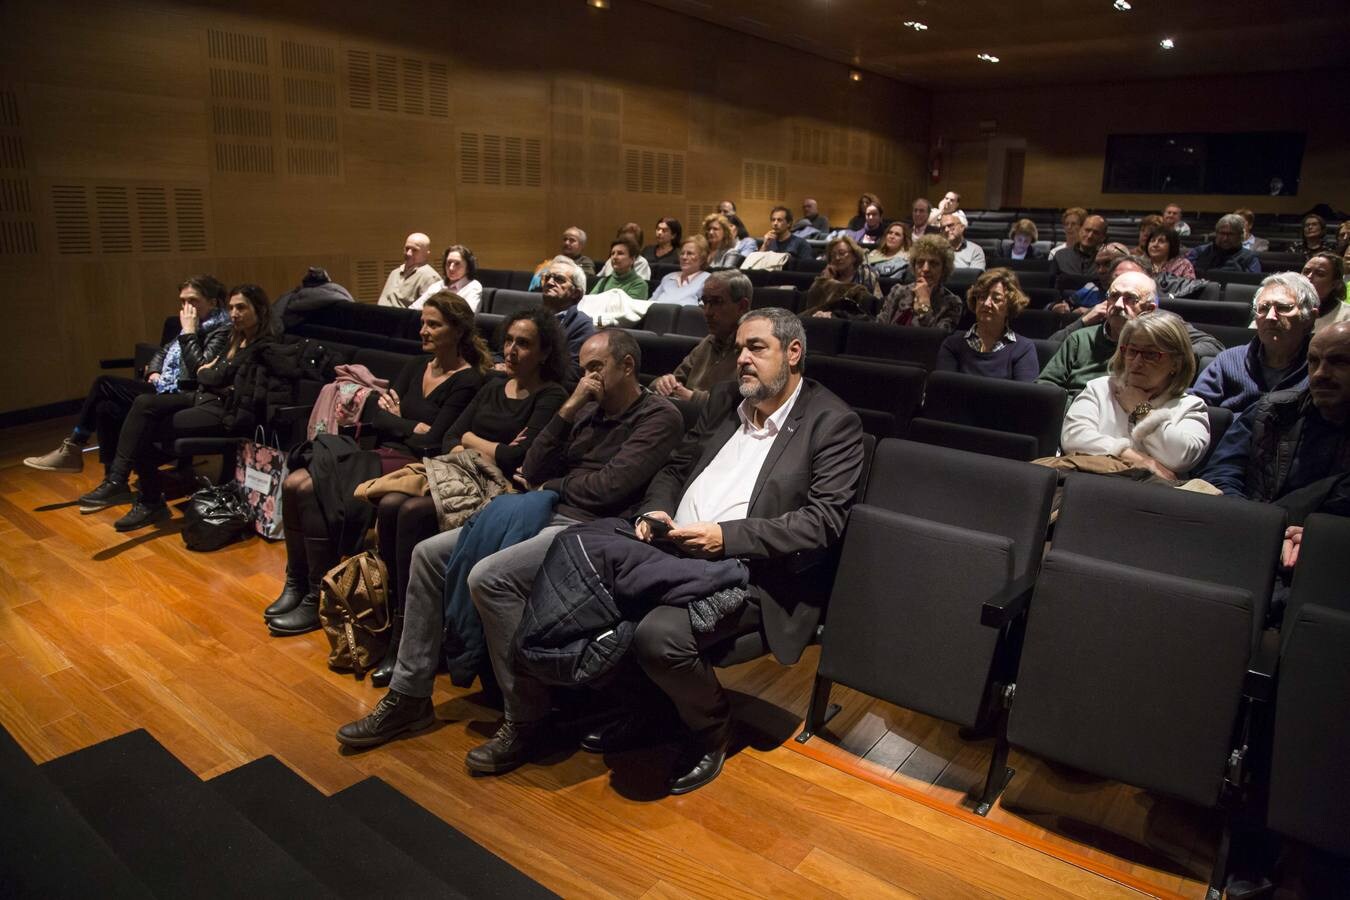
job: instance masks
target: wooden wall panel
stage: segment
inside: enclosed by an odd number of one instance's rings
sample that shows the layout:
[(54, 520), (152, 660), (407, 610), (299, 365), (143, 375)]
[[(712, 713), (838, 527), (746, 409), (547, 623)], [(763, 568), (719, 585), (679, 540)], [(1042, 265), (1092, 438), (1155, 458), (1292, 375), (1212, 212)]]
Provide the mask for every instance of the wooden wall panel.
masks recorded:
[[(735, 198), (751, 230), (762, 232), (771, 205), (814, 195), (832, 219), (847, 219), (862, 189), (893, 198), (913, 191), (925, 164), (929, 99), (925, 93), (880, 79), (853, 85), (839, 65), (634, 1), (601, 13), (580, 3), (462, 1), (436, 12), (410, 0), (329, 5), (320, 18), (301, 0), (242, 0), (229, 6), (189, 0), (91, 0), (78, 15), (36, 0), (14, 0), (0, 7), (0, 275), (13, 321), (0, 352), (0, 413), (83, 395), (99, 357), (127, 355), (134, 340), (155, 337), (184, 276), (208, 270), (227, 282), (258, 281), (274, 296), (295, 285), (308, 264), (321, 264), (357, 294), (372, 300), (410, 231), (427, 231), (437, 253), (452, 241), (468, 244), (485, 267), (528, 267), (556, 251), (562, 228), (575, 223), (590, 232), (589, 253), (601, 258), (617, 225), (634, 219), (649, 230), (661, 214), (688, 220), (723, 198)], [(836, 135), (843, 152), (825, 159), (801, 157), (800, 135)], [(60, 372), (42, 380), (23, 376), (36, 360)]]
[[(937, 94), (933, 103), (933, 134), (956, 144), (957, 154), (949, 153), (943, 179), (932, 191), (959, 190), (972, 208), (984, 202), (988, 137), (980, 134), (979, 122), (996, 121), (998, 136), (1027, 139), (1023, 203), (1035, 207), (1092, 206), (1159, 209), (1170, 198), (1187, 209), (1222, 211), (1244, 206), (1259, 212), (1300, 213), (1321, 202), (1340, 209), (1350, 205), (1350, 121), (1344, 114), (1343, 85), (1350, 74), (1343, 70), (1339, 73), (1301, 73), (1090, 85)], [(1101, 187), (1106, 137), (1110, 133), (1211, 132), (1285, 130), (1307, 132), (1300, 194), (1290, 197), (1198, 195), (1102, 194)]]

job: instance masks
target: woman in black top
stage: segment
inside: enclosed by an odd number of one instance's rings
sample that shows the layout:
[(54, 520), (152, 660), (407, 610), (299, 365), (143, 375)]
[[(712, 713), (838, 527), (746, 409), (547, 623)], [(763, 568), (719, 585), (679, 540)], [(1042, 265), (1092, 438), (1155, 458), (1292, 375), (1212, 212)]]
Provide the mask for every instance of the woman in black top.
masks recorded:
[(678, 265), (682, 233), (682, 225), (678, 220), (670, 217), (663, 217), (657, 221), (655, 231), (655, 243), (643, 248), (640, 255), (646, 259), (651, 267), (655, 281), (655, 268), (657, 264)]
[[(200, 363), (196, 369), (198, 387), (195, 393), (144, 394), (136, 398), (121, 427), (115, 456), (102, 483), (78, 500), (82, 511), (92, 511), (134, 500), (132, 509), (113, 524), (118, 531), (134, 530), (168, 518), (171, 514), (163, 497), (159, 467), (161, 460), (153, 445), (176, 438), (246, 432), (253, 427), (252, 410), (235, 408), (234, 385), (240, 371), (251, 364), (255, 347), (270, 340), (268, 328), (269, 299), (261, 287), (244, 283), (229, 291), (227, 308), (232, 327), (215, 331), (203, 338), (197, 331), (196, 323), (183, 323), (195, 344), (200, 345)], [(139, 477), (139, 495), (132, 495), (127, 481), (133, 468)]]
[[(489, 352), (474, 328), (474, 314), (465, 300), (448, 290), (428, 298), (421, 310), (421, 348), (433, 355), (412, 360), (395, 381), (395, 388), (386, 395), (376, 395), (367, 419), (379, 436), (383, 471), (389, 472), (438, 451), (445, 431), (473, 399), (491, 362)], [(298, 635), (318, 628), (318, 588), (324, 574), (338, 562), (339, 551), (329, 539), (327, 526), (316, 500), (314, 484), (308, 469), (299, 469), (287, 475), (282, 494), (284, 531), (287, 551), (287, 575), (282, 593), (263, 613), (269, 629), (275, 635)]]
[[(510, 480), (536, 437), (569, 395), (561, 383), (569, 361), (566, 342), (553, 313), (542, 307), (515, 312), (503, 325), (503, 372), (490, 378), (444, 436), (444, 452), (471, 448), (493, 461)], [(380, 498), (377, 514), (380, 553), (388, 571), (394, 618), (393, 638), (386, 658), (371, 674), (372, 684), (384, 687), (391, 678), (401, 635), (403, 605), (414, 546), (439, 531), (432, 497), (390, 493)]]

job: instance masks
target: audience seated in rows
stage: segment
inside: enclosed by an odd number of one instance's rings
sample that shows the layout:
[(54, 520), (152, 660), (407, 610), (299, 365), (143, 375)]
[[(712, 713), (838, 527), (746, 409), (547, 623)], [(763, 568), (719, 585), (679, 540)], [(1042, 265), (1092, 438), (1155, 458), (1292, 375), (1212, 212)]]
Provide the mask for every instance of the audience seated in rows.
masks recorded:
[(1302, 224), (1302, 238), (1291, 243), (1288, 252), (1302, 256), (1306, 259), (1317, 253), (1324, 252), (1334, 252), (1335, 248), (1329, 240), (1326, 231), (1326, 221), (1318, 214), (1309, 214), (1304, 217)]
[(1345, 277), (1345, 260), (1340, 256), (1328, 253), (1317, 253), (1310, 257), (1303, 267), (1302, 274), (1311, 281), (1318, 296), (1318, 308), (1314, 325), (1314, 332), (1341, 321), (1350, 321), (1350, 292)]
[(1015, 260), (1032, 260), (1046, 258), (1046, 254), (1034, 246), (1040, 235), (1033, 220), (1022, 218), (1014, 222), (1009, 231), (1009, 238), (1012, 242), (1009, 252), (1009, 258)]
[[(287, 328), (292, 328), (304, 321), (305, 316), (336, 303), (356, 301), (344, 286), (332, 281), (327, 270), (316, 266), (308, 268), (299, 285), (281, 296), (271, 306), (270, 327), (274, 337), (280, 337)], [(228, 318), (218, 306), (219, 324), (226, 324)]]
[(1252, 301), (1257, 333), (1247, 345), (1228, 348), (1217, 355), (1197, 379), (1191, 392), (1209, 405), (1225, 407), (1238, 416), (1261, 397), (1273, 391), (1302, 390), (1307, 380), (1306, 352), (1318, 306), (1317, 295), (1311, 282), (1301, 275), (1285, 272), (1266, 277)]
[[(631, 239), (635, 247), (639, 248), (643, 247), (644, 233), (640, 225), (635, 222), (628, 222), (621, 226), (616, 233), (615, 241), (627, 237)], [(639, 250), (633, 254), (632, 270), (644, 281), (650, 282), (653, 276), (650, 264)], [(597, 275), (602, 278), (613, 274), (614, 270), (612, 260), (608, 259)]]
[(1204, 455), (1210, 443), (1210, 429), (1204, 401), (1185, 392), (1195, 377), (1196, 361), (1183, 321), (1173, 313), (1155, 310), (1141, 313), (1123, 324), (1116, 347), (1109, 361), (1108, 374), (1090, 380), (1072, 402), (1065, 415), (1061, 439), (1062, 453), (1112, 456), (1132, 466), (1146, 468), (1170, 482), (1187, 473)]
[(707, 268), (709, 254), (707, 241), (700, 235), (693, 235), (681, 245), (678, 256), (680, 270), (666, 274), (651, 297), (652, 302), (692, 305), (697, 304), (704, 285), (709, 275)]
[(865, 192), (859, 197), (856, 215), (851, 218), (843, 231), (854, 232), (861, 230), (865, 225), (865, 214), (868, 206), (873, 205), (880, 207), (880, 200), (874, 193)]
[[(569, 363), (565, 342), (555, 317), (546, 309), (539, 307), (515, 312), (502, 324), (502, 370), (491, 374), (467, 406), (445, 432), (439, 448), (427, 455), (470, 450), (496, 466), (506, 481), (513, 478), (538, 435), (569, 395), (562, 385)], [(414, 496), (394, 490), (379, 497), (376, 513), (379, 551), (388, 575), (392, 627), (391, 644), (384, 660), (369, 674), (373, 685), (384, 687), (389, 683), (397, 657), (402, 631), (404, 606), (413, 552), (418, 543), (456, 524), (464, 515), (442, 515), (431, 492), (448, 489), (440, 479), (424, 495)]]
[(1233, 271), (1257, 273), (1261, 271), (1260, 261), (1256, 254), (1242, 247), (1245, 224), (1242, 217), (1229, 213), (1218, 220), (1212, 242), (1199, 245), (1188, 251), (1187, 256), (1198, 272), (1223, 271)]
[(961, 210), (961, 199), (959, 193), (952, 191), (948, 191), (939, 202), (938, 206), (930, 212), (929, 225), (940, 227), (942, 217), (948, 214), (953, 214)]
[(1036, 379), (1040, 369), (1034, 344), (1029, 339), (1019, 339), (1010, 326), (1011, 321), (1027, 307), (1029, 300), (1022, 291), (1015, 273), (1005, 268), (994, 268), (983, 273), (968, 290), (966, 304), (975, 314), (976, 321), (966, 332), (949, 335), (939, 348), (936, 369), (990, 377), (1030, 382)]
[(1167, 227), (1160, 215), (1152, 214), (1141, 217), (1139, 225), (1139, 236), (1136, 246), (1130, 250), (1133, 255), (1148, 257), (1148, 243), (1150, 238), (1155, 230)]
[(671, 217), (663, 217), (658, 219), (654, 230), (655, 242), (642, 249), (641, 254), (653, 271), (658, 264), (678, 264), (678, 258), (683, 236), (683, 226), (679, 220)]
[[(451, 671), (457, 681), (480, 673), (484, 653), (503, 695), (505, 721), (490, 742), (468, 753), (466, 765), (479, 774), (502, 773), (530, 758), (550, 708), (550, 694), (545, 684), (514, 669), (512, 643), (536, 574), (553, 539), (563, 528), (600, 517), (635, 513), (648, 484), (683, 436), (683, 418), (668, 400), (643, 390), (636, 379), (641, 355), (633, 336), (615, 329), (603, 329), (588, 339), (580, 351), (584, 377), (536, 438), (514, 479), (529, 493), (498, 498), (480, 514), (472, 533), (475, 559), (456, 552), (464, 527), (423, 540), (414, 551), (406, 590), (403, 631), (389, 691), (370, 715), (339, 729), (338, 740), (350, 747), (372, 747), (404, 732), (423, 729), (436, 721), (430, 695), (441, 658), (447, 608), (470, 601), (482, 620), (482, 645), (465, 648), (462, 671)], [(492, 534), (484, 534), (483, 518), (496, 506), (513, 510)]]
[(802, 202), (802, 216), (792, 226), (793, 233), (803, 237), (823, 237), (829, 233), (829, 219), (819, 211), (818, 202), (813, 198), (805, 198)]
[(911, 241), (927, 234), (940, 234), (940, 228), (936, 223), (930, 224), (932, 209), (930, 202), (925, 198), (921, 197), (913, 200), (911, 224), (909, 231)]
[(1078, 242), (1065, 247), (1052, 255), (1052, 271), (1058, 274), (1089, 276), (1093, 274), (1097, 250), (1104, 243), (1107, 233), (1107, 226), (1104, 218), (1098, 215), (1089, 215), (1083, 220), (1078, 232)]
[[(102, 375), (95, 379), (81, 407), (74, 429), (58, 448), (44, 455), (25, 458), (24, 465), (43, 471), (78, 473), (83, 471), (83, 450), (91, 437), (97, 436), (99, 459), (105, 468), (104, 483), (119, 482), (112, 470), (122, 430), (137, 397), (159, 394), (191, 394), (195, 391), (198, 369), (205, 360), (216, 358), (231, 339), (231, 318), (223, 307), (228, 295), (224, 285), (210, 275), (197, 275), (180, 284), (177, 300), (180, 329), (179, 334), (158, 350), (148, 363), (141, 379)], [(129, 490), (124, 489), (107, 502), (91, 505), (90, 510), (129, 500)]]
[[(185, 302), (180, 320), (190, 349), (183, 352), (197, 357), (195, 392), (141, 393), (133, 399), (118, 435), (115, 455), (101, 484), (78, 499), (81, 509), (91, 511), (132, 502), (132, 509), (113, 524), (118, 531), (135, 530), (168, 518), (171, 514), (164, 500), (159, 456), (154, 445), (183, 437), (207, 436), (250, 432), (255, 425), (256, 402), (269, 386), (256, 381), (256, 355), (273, 341), (269, 325), (269, 299), (261, 287), (247, 283), (230, 289), (226, 307), (231, 327), (200, 334), (195, 305)], [(132, 494), (128, 480), (133, 469), (138, 477), (138, 493)]]
[(1074, 324), (1081, 327), (1061, 332), (1062, 344), (1038, 376), (1037, 381), (1063, 387), (1073, 399), (1090, 381), (1108, 374), (1109, 364), (1116, 351), (1117, 342), (1125, 324), (1139, 315), (1156, 309), (1156, 287), (1149, 275), (1137, 270), (1123, 271), (1112, 279), (1106, 299)]
[[(386, 391), (374, 390), (368, 394), (362, 421), (376, 437), (384, 475), (439, 452), (444, 434), (476, 396), (492, 363), (490, 353), (474, 326), (474, 314), (465, 300), (448, 290), (442, 290), (422, 304), (419, 335), (423, 352), (431, 355), (411, 358)], [(282, 518), (287, 554), (286, 578), (281, 594), (264, 610), (264, 620), (273, 635), (299, 635), (319, 628), (318, 591), (325, 573), (339, 562), (343, 554), (340, 534), (330, 533), (330, 519), (324, 515), (325, 498), (350, 496), (355, 484), (329, 483), (313, 476), (307, 467), (292, 468), (282, 486)]]
[(1270, 250), (1269, 241), (1253, 234), (1255, 215), (1252, 209), (1240, 208), (1234, 211), (1237, 215), (1241, 216), (1244, 222), (1244, 235), (1242, 246), (1246, 249), (1258, 254)]
[(827, 261), (826, 267), (818, 277), (817, 281), (823, 280), (846, 284), (858, 284), (874, 297), (880, 298), (881, 292), (878, 274), (866, 261), (867, 255), (863, 248), (849, 236), (841, 236), (827, 242), (825, 257)]
[(913, 242), (910, 252), (910, 270), (915, 278), (912, 284), (895, 284), (885, 298), (875, 321), (887, 324), (942, 328), (949, 331), (955, 327), (961, 317), (961, 300), (944, 286), (954, 266), (954, 255), (946, 239), (935, 235), (927, 235)]
[(737, 369), (736, 327), (742, 316), (749, 311), (753, 297), (753, 287), (748, 277), (739, 271), (727, 270), (711, 273), (704, 283), (699, 303), (703, 310), (708, 332), (672, 372), (658, 377), (651, 382), (651, 389), (663, 396), (702, 405), (706, 403), (708, 393), (716, 384), (733, 380)]
[(791, 211), (785, 206), (776, 206), (770, 212), (770, 229), (766, 234), (758, 250), (775, 253), (784, 253), (791, 257), (802, 260), (810, 260), (815, 258), (815, 254), (808, 242), (792, 234), (790, 230)]
[(407, 237), (403, 251), (404, 263), (390, 272), (378, 300), (379, 305), (408, 308), (441, 278), (428, 263), (430, 251), (430, 238), (422, 233), (413, 233)]
[(908, 226), (904, 222), (895, 221), (888, 225), (880, 243), (868, 252), (865, 263), (872, 268), (879, 278), (902, 278), (908, 267), (908, 256), (911, 245)]
[(631, 235), (625, 233), (611, 241), (609, 258), (606, 265), (611, 271), (598, 277), (588, 294), (600, 294), (610, 290), (619, 290), (636, 300), (647, 300), (649, 295), (648, 279), (641, 276), (635, 269), (635, 262), (638, 258), (638, 245)]
[(1150, 262), (1154, 276), (1165, 274), (1191, 279), (1196, 278), (1196, 270), (1190, 259), (1182, 253), (1181, 241), (1176, 231), (1166, 226), (1160, 226), (1148, 232), (1145, 256)]
[(864, 214), (863, 226), (858, 229), (847, 230), (845, 234), (861, 246), (868, 247), (875, 246), (881, 242), (885, 228), (890, 222), (884, 218), (884, 209), (876, 202), (867, 205)]
[[(583, 274), (583, 278), (597, 275), (594, 261), (583, 252), (587, 243), (587, 233), (575, 225), (564, 230), (560, 252), (553, 260), (563, 257), (575, 264)], [(531, 291), (539, 290), (541, 286), (541, 275), (553, 262), (547, 259), (537, 267), (528, 288)]]
[(1097, 250), (1094, 259), (1094, 271), (1092, 279), (1051, 306), (1052, 310), (1058, 313), (1072, 313), (1080, 316), (1084, 315), (1094, 306), (1101, 302), (1105, 290), (1114, 276), (1115, 265), (1120, 260), (1130, 255), (1128, 250), (1122, 243), (1114, 242), (1102, 246)]
[(714, 269), (738, 268), (744, 257), (756, 250), (757, 246), (754, 240), (748, 237), (741, 239), (736, 238), (734, 228), (726, 216), (720, 213), (713, 213), (705, 217), (702, 223), (703, 235), (709, 246), (709, 266)]
[(1075, 247), (1078, 243), (1081, 227), (1088, 215), (1086, 210), (1081, 207), (1068, 207), (1061, 214), (1061, 227), (1064, 233), (1064, 240), (1051, 246), (1048, 256), (1052, 259), (1062, 249)]
[(426, 300), (444, 290), (454, 293), (466, 302), (472, 311), (477, 312), (481, 303), (482, 285), (476, 280), (477, 268), (477, 261), (472, 251), (463, 245), (455, 244), (446, 249), (443, 255), (442, 270), (445, 279), (439, 280), (424, 292), (409, 306), (413, 309), (421, 309)]
[(1173, 229), (1181, 237), (1190, 236), (1191, 228), (1183, 219), (1183, 210), (1177, 203), (1168, 203), (1162, 211), (1163, 224)]
[(743, 241), (750, 236), (748, 230), (738, 215), (736, 206), (734, 202), (730, 200), (724, 200), (719, 203), (718, 212), (724, 215), (734, 228), (734, 233), (737, 240)]
[(561, 254), (550, 262), (541, 274), (543, 305), (555, 314), (567, 343), (569, 357), (574, 367), (578, 364), (581, 345), (595, 332), (595, 326), (591, 317), (579, 309), (577, 305), (586, 292), (586, 275), (573, 259)]
[(983, 248), (973, 242), (966, 241), (964, 236), (967, 226), (967, 220), (964, 213), (959, 210), (942, 215), (940, 222), (942, 231), (952, 249), (954, 256), (954, 267), (983, 270), (987, 267)]

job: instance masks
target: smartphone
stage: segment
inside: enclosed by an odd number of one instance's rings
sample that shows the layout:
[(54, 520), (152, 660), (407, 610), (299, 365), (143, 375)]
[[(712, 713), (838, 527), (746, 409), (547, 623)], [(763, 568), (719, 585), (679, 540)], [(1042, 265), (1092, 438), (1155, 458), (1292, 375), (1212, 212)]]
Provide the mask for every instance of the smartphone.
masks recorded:
[(670, 524), (666, 522), (647, 515), (640, 515), (638, 519), (646, 523), (651, 531), (653, 538), (661, 540), (667, 539), (672, 528)]

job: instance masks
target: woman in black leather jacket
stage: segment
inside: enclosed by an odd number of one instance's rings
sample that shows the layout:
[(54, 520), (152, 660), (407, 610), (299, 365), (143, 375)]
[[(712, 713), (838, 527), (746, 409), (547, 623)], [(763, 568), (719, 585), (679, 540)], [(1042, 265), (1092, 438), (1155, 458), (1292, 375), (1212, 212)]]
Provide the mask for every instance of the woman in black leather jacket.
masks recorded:
[[(271, 340), (268, 329), (269, 299), (261, 287), (245, 283), (230, 290), (227, 305), (231, 328), (213, 331), (201, 339), (201, 361), (196, 370), (198, 387), (194, 393), (147, 394), (137, 397), (121, 427), (115, 456), (101, 485), (78, 499), (82, 513), (134, 501), (131, 511), (114, 523), (118, 531), (134, 530), (168, 518), (170, 513), (163, 498), (158, 458), (153, 444), (179, 437), (221, 434), (228, 430), (241, 433), (252, 427), (252, 410), (236, 409), (233, 400), (234, 385), (242, 369), (250, 365), (255, 348)], [(139, 495), (133, 494), (127, 481), (133, 468), (139, 477)]]

